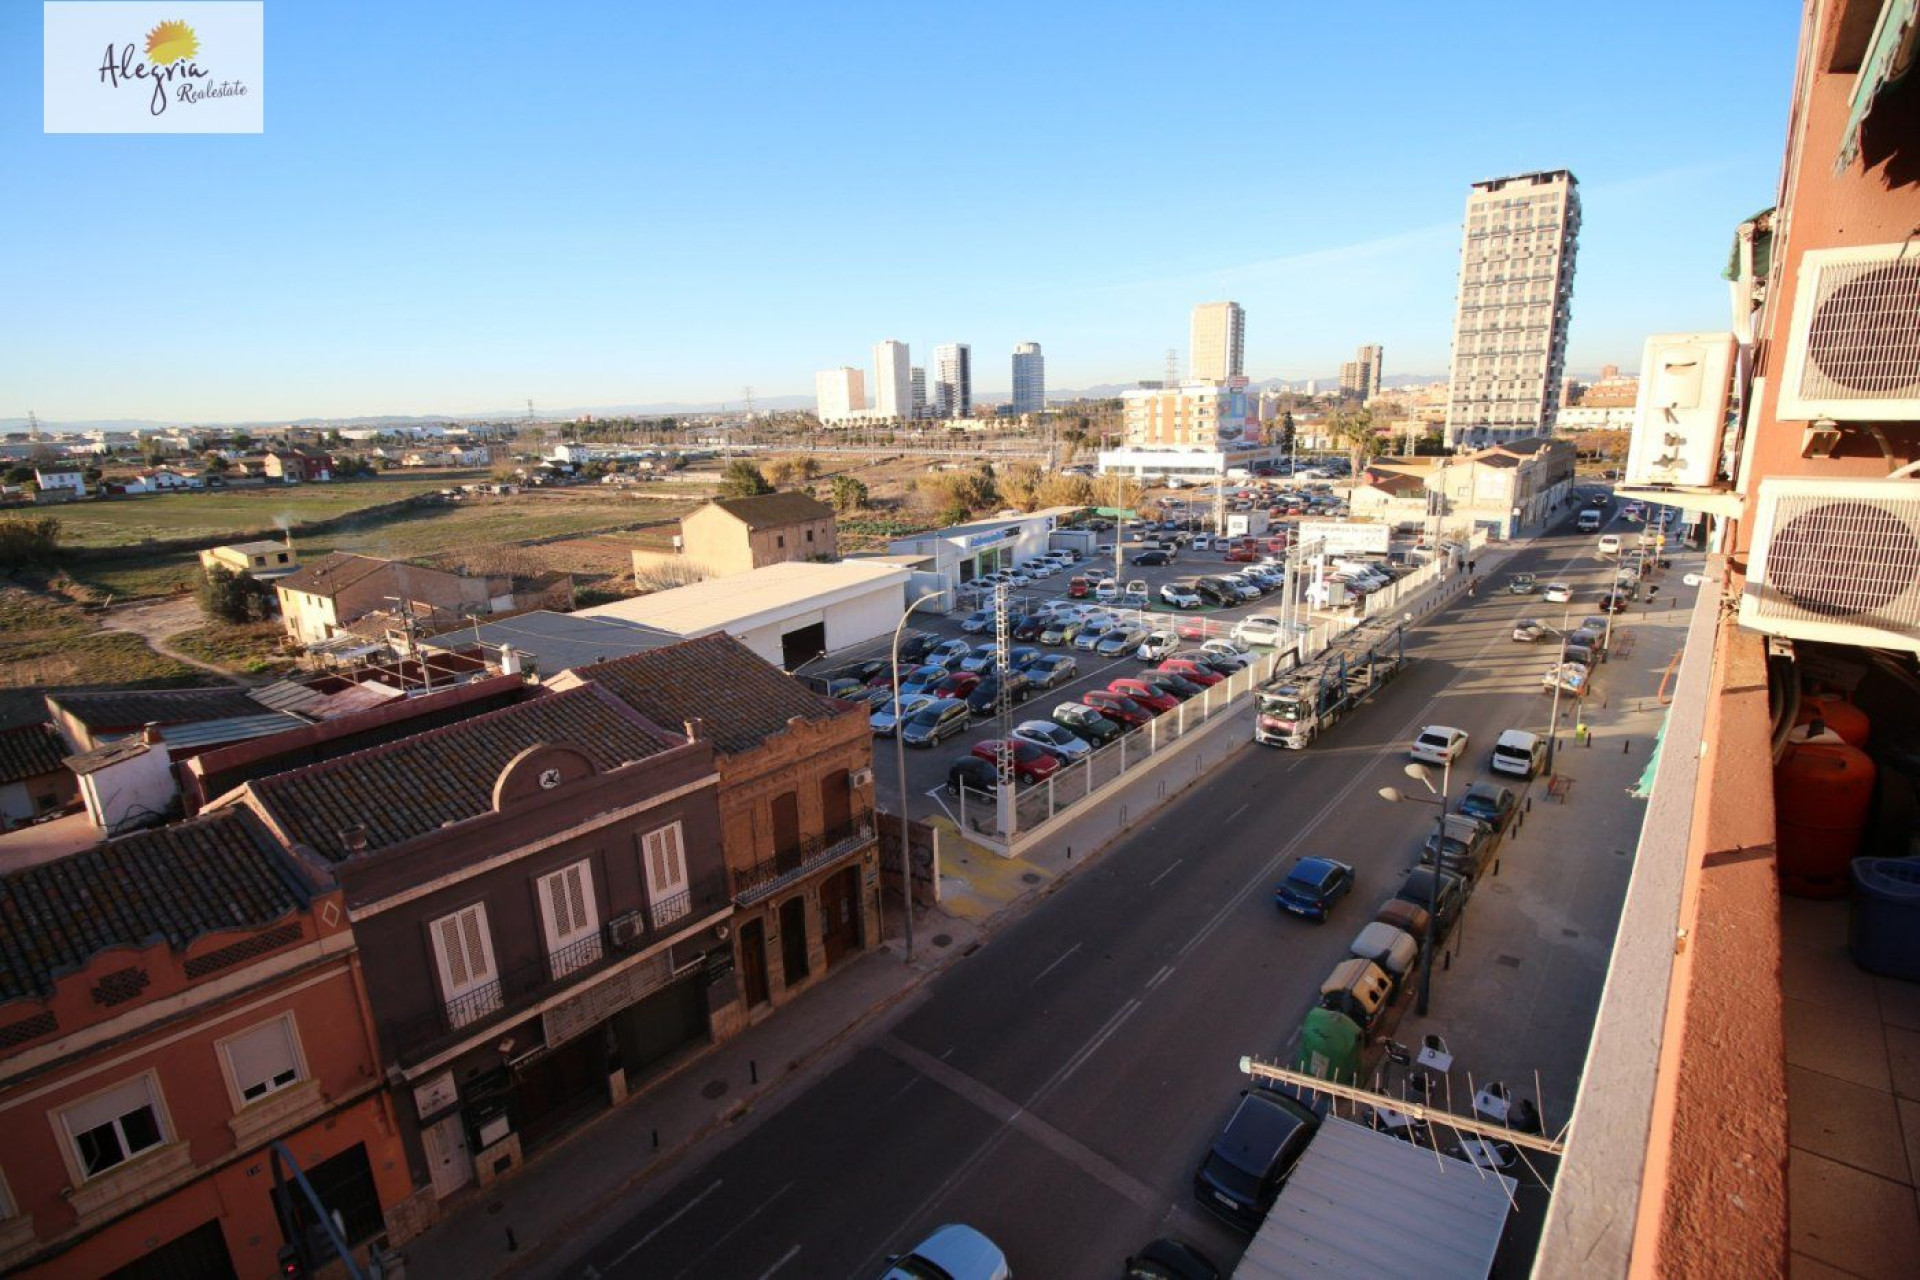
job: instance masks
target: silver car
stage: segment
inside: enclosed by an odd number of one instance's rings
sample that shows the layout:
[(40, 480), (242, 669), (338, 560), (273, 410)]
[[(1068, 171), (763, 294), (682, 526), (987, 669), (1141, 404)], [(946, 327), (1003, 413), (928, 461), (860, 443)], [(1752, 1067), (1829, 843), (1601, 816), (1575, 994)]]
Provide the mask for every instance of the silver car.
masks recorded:
[(870, 729), (876, 736), (890, 736), (897, 731), (898, 724), (937, 700), (935, 696), (926, 694), (902, 695), (896, 707), (891, 697), (870, 715)]
[(1091, 746), (1062, 726), (1050, 721), (1032, 720), (1019, 723), (1011, 732), (1015, 739), (1030, 743), (1058, 759), (1062, 764), (1080, 760), (1091, 753)]

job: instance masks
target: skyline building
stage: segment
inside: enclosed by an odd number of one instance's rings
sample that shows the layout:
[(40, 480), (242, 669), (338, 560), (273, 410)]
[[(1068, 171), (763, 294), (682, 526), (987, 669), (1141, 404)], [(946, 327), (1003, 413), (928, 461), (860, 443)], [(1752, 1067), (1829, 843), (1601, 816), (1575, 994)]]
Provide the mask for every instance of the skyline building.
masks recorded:
[(1553, 431), (1564, 365), (1581, 206), (1576, 177), (1563, 168), (1474, 183), (1467, 200), (1450, 378), (1446, 439), (1450, 445), (1485, 445)]
[(822, 422), (846, 419), (866, 409), (864, 377), (863, 371), (849, 366), (843, 366), (837, 369), (816, 372), (816, 414)]
[(928, 415), (927, 381), (924, 367), (912, 366), (910, 372), (911, 394), (911, 418), (916, 419), (925, 419)]
[(1025, 342), (1015, 346), (1012, 357), (1012, 411), (1016, 414), (1040, 413), (1045, 407), (1044, 357), (1039, 343)]
[(946, 419), (971, 417), (972, 407), (971, 349), (967, 343), (946, 343), (935, 346), (933, 404), (935, 416)]
[(1376, 343), (1357, 348), (1356, 360), (1342, 363), (1340, 377), (1340, 391), (1343, 396), (1355, 397), (1363, 404), (1377, 396), (1383, 391), (1382, 378), (1382, 347)]
[(1129, 389), (1121, 395), (1126, 446), (1133, 447), (1172, 447), (1190, 449), (1215, 449), (1223, 443), (1244, 439), (1256, 422), (1257, 408), (1252, 410), (1246, 389), (1210, 379), (1190, 379), (1174, 387), (1154, 386)]
[(1190, 379), (1221, 381), (1244, 376), (1244, 310), (1237, 302), (1223, 301), (1200, 304), (1193, 309), (1190, 324)]
[(911, 364), (908, 344), (889, 339), (875, 344), (873, 351), (875, 378), (872, 408), (880, 418), (908, 418), (912, 416)]

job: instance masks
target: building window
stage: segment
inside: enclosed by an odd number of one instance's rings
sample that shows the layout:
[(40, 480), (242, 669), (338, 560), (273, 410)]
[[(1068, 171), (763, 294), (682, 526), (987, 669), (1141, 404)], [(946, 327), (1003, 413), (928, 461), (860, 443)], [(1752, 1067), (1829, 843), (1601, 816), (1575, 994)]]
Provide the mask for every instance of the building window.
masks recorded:
[(814, 542), (814, 531), (810, 529), (806, 531), (806, 540), (810, 543)]
[(688, 914), (691, 908), (681, 823), (675, 822), (668, 826), (646, 833), (642, 838), (642, 855), (653, 926), (657, 928)]
[(590, 866), (587, 861), (581, 861), (558, 871), (538, 878), (536, 886), (549, 956), (552, 960), (555, 978), (596, 961), (601, 953), (596, 945), (581, 945), (591, 939), (597, 941), (599, 923)]
[(484, 903), (474, 904), (451, 915), (434, 920), (429, 927), (449, 1019), (454, 1027), (464, 1026), (500, 1008), (501, 1000)]
[(292, 1017), (290, 1013), (220, 1042), (219, 1046), (235, 1088), (243, 1103), (251, 1102), (295, 1083), (302, 1077)]
[(784, 549), (785, 543), (784, 534), (776, 534), (776, 544), (777, 548)]
[(145, 1075), (62, 1110), (59, 1119), (70, 1141), (84, 1179), (97, 1176), (165, 1142), (157, 1094), (151, 1075)]

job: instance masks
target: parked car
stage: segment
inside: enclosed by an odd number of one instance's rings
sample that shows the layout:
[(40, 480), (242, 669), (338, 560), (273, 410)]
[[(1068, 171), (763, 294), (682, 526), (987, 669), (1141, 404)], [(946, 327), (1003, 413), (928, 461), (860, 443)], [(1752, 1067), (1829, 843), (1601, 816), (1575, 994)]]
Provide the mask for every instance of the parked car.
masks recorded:
[(1156, 549), (1139, 552), (1131, 559), (1131, 563), (1138, 566), (1164, 566), (1171, 562), (1172, 556), (1170, 552)]
[(1153, 709), (1125, 694), (1107, 690), (1089, 690), (1081, 695), (1080, 700), (1082, 704), (1119, 723), (1129, 729), (1145, 725), (1157, 712)]
[(987, 609), (977, 610), (966, 617), (961, 623), (961, 629), (963, 633), (976, 634), (983, 632), (995, 625), (995, 616), (994, 611)]
[(1196, 580), (1193, 585), (1193, 589), (1207, 603), (1219, 607), (1231, 607), (1241, 602), (1239, 594), (1223, 577), (1207, 577)]
[(1611, 614), (1618, 614), (1624, 612), (1628, 606), (1629, 597), (1622, 593), (1610, 592), (1602, 595), (1599, 605), (1603, 612)]
[(1037, 641), (1046, 624), (1046, 619), (1037, 614), (1009, 618), (1009, 636), (1016, 641), (1028, 642)]
[(1156, 669), (1149, 669), (1139, 673), (1138, 678), (1142, 683), (1173, 696), (1180, 702), (1202, 695), (1203, 689), (1201, 685), (1177, 673)]
[(1117, 657), (1136, 652), (1149, 636), (1144, 629), (1133, 627), (1118, 627), (1102, 636), (1096, 648), (1096, 654), (1105, 657)]
[(1507, 589), (1510, 594), (1521, 595), (1530, 595), (1538, 588), (1534, 574), (1528, 573), (1515, 573), (1509, 580)]
[(1457, 812), (1485, 822), (1496, 835), (1504, 835), (1518, 810), (1516, 797), (1512, 789), (1496, 783), (1481, 781), (1470, 785), (1455, 807)]
[(1205, 664), (1186, 658), (1175, 657), (1162, 661), (1155, 670), (1173, 674), (1199, 686), (1204, 689), (1223, 682), (1226, 677)]
[(1110, 603), (1116, 601), (1120, 594), (1120, 588), (1117, 582), (1111, 578), (1103, 578), (1096, 587), (1094, 593), (1096, 599), (1104, 603)]
[(1168, 631), (1154, 631), (1142, 642), (1136, 651), (1135, 656), (1142, 661), (1156, 662), (1168, 656), (1177, 650), (1181, 642), (1175, 633)]
[(1431, 725), (1422, 729), (1412, 744), (1409, 754), (1414, 761), (1446, 766), (1458, 758), (1466, 748), (1470, 736), (1463, 730), (1447, 726)]
[(1570, 585), (1563, 582), (1555, 582), (1547, 585), (1544, 591), (1544, 600), (1548, 603), (1570, 603), (1572, 596), (1572, 589)]
[(924, 662), (927, 656), (940, 642), (939, 637), (931, 633), (911, 631), (902, 635), (899, 651), (899, 660), (903, 663), (917, 663)]
[(1442, 870), (1437, 873), (1429, 866), (1419, 866), (1408, 872), (1395, 896), (1395, 901), (1406, 903), (1428, 915), (1427, 928), (1433, 931), (1436, 943), (1444, 939), (1458, 919), (1464, 907), (1468, 891), (1467, 882), (1457, 874)]
[(1018, 705), (1028, 694), (1031, 688), (1030, 681), (1020, 672), (1016, 670), (990, 676), (975, 687), (967, 697), (967, 705), (974, 716), (982, 716), (992, 713), (997, 705), (1002, 682), (1006, 685), (1011, 703)]
[(1039, 640), (1043, 645), (1058, 646), (1069, 642), (1078, 625), (1078, 619), (1071, 616), (1057, 615), (1044, 627), (1039, 636)]
[(998, 647), (996, 641), (976, 645), (973, 651), (959, 663), (959, 671), (984, 675), (992, 671), (997, 661)]
[(1512, 631), (1512, 639), (1517, 642), (1535, 642), (1547, 633), (1549, 628), (1539, 620), (1528, 618), (1516, 621)]
[(1527, 731), (1510, 729), (1499, 734), (1488, 765), (1493, 772), (1527, 778), (1533, 777), (1545, 764), (1546, 741), (1539, 735)]
[(1620, 536), (1615, 534), (1605, 534), (1600, 537), (1597, 543), (1597, 552), (1600, 556), (1607, 557), (1616, 556), (1620, 553), (1622, 545)]
[(1095, 708), (1078, 702), (1062, 702), (1054, 708), (1051, 715), (1053, 721), (1096, 748), (1116, 738), (1125, 731), (1125, 726), (1117, 720), (1110, 718)]
[(1245, 645), (1275, 646), (1279, 644), (1286, 633), (1279, 619), (1270, 615), (1251, 615), (1240, 620), (1230, 633), (1232, 639)]
[(930, 690), (938, 695), (947, 698), (966, 698), (977, 686), (981, 677), (976, 673), (960, 672), (952, 672)]
[(1053, 755), (1063, 763), (1071, 763), (1089, 755), (1092, 749), (1089, 743), (1064, 727), (1049, 720), (1031, 720), (1021, 722), (1010, 732), (1014, 738), (1030, 743)]
[(1157, 715), (1172, 711), (1179, 705), (1179, 699), (1171, 694), (1138, 679), (1121, 678), (1110, 682), (1107, 690), (1130, 699)]
[(870, 715), (870, 729), (875, 735), (888, 736), (897, 731), (900, 722), (912, 716), (937, 700), (934, 696), (926, 694), (907, 695), (903, 693), (897, 703), (889, 696), (885, 702)]
[(1230, 637), (1216, 637), (1205, 640), (1200, 647), (1205, 651), (1235, 662), (1241, 666), (1246, 665), (1250, 659), (1251, 651), (1248, 645)]
[(1068, 587), (1068, 595), (1072, 598), (1077, 599), (1084, 598), (1090, 594), (1093, 588), (1093, 583), (1087, 578), (1083, 576), (1076, 576), (1071, 578)]
[[(1032, 743), (1012, 738), (1013, 767), (1016, 779), (1031, 782), (1041, 781), (1058, 771), (1060, 765), (1056, 757)], [(987, 739), (973, 745), (971, 754), (990, 763), (997, 762), (1001, 739)]]
[(928, 664), (902, 670), (900, 687), (902, 695), (931, 692), (934, 687), (951, 674), (945, 667), (937, 664)]
[(959, 797), (962, 788), (991, 795), (998, 792), (998, 770), (993, 764), (969, 755), (955, 759), (949, 767), (945, 789), (950, 796)]
[(1149, 604), (1151, 597), (1149, 585), (1145, 580), (1130, 580), (1124, 588), (1121, 599), (1129, 607), (1144, 608)]
[(888, 1258), (890, 1267), (880, 1280), (926, 1280), (930, 1276), (947, 1280), (1010, 1280), (1011, 1273), (1004, 1253), (985, 1235), (965, 1224), (947, 1224), (938, 1228), (907, 1254)]
[(1578, 698), (1584, 696), (1589, 686), (1590, 675), (1589, 668), (1581, 663), (1568, 661), (1551, 665), (1543, 675), (1541, 683), (1543, 691), (1551, 693), (1557, 689), (1563, 694)]
[(1070, 655), (1062, 654), (1038, 655), (1017, 669), (1037, 688), (1050, 689), (1072, 678), (1077, 672), (1077, 660)]
[(1095, 652), (1101, 642), (1114, 627), (1106, 625), (1096, 626), (1087, 622), (1074, 636), (1073, 647), (1078, 650), (1088, 652)]
[(1166, 583), (1160, 589), (1160, 597), (1163, 602), (1175, 608), (1188, 609), (1201, 607), (1203, 599), (1190, 585), (1179, 583)]
[(970, 722), (967, 704), (961, 699), (946, 697), (929, 704), (907, 718), (900, 730), (902, 742), (910, 746), (931, 746), (966, 729)]
[(1162, 1237), (1151, 1242), (1126, 1260), (1123, 1280), (1221, 1280), (1222, 1272), (1208, 1259), (1189, 1243), (1170, 1237)]
[(973, 647), (967, 640), (953, 639), (942, 642), (927, 655), (928, 663), (936, 663), (952, 670), (972, 652)]
[(1490, 825), (1475, 817), (1459, 813), (1452, 813), (1444, 816), (1438, 825), (1442, 830), (1430, 831), (1423, 843), (1420, 856), (1421, 865), (1432, 865), (1437, 857), (1442, 867), (1471, 881), (1477, 878), (1491, 854), (1494, 842), (1494, 832)]
[(1290, 1096), (1271, 1090), (1257, 1089), (1243, 1092), (1238, 1105), (1195, 1175), (1195, 1195), (1202, 1205), (1232, 1226), (1249, 1233), (1257, 1230), (1321, 1123), (1312, 1110)]
[(1351, 891), (1355, 883), (1355, 869), (1349, 864), (1329, 858), (1311, 856), (1298, 858), (1273, 894), (1278, 909), (1321, 922), (1326, 920), (1334, 903)]
[(846, 680), (864, 684), (869, 682), (877, 676), (890, 673), (891, 663), (886, 659), (869, 659), (846, 664), (823, 673), (823, 678), (831, 682)]

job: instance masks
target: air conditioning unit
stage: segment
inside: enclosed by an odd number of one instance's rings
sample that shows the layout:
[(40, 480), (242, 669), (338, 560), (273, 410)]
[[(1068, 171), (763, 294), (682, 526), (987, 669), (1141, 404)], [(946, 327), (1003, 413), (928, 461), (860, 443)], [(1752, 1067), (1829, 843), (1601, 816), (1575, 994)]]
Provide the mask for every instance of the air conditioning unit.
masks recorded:
[(1627, 484), (1706, 487), (1715, 480), (1730, 393), (1736, 343), (1730, 332), (1651, 335), (1644, 348), (1635, 422), (1626, 470)]
[(1746, 584), (1739, 611), (1740, 624), (1752, 630), (1798, 640), (1920, 651), (1920, 481), (1771, 477), (1762, 480)]
[(859, 788), (872, 784), (874, 776), (873, 771), (870, 767), (864, 767), (853, 771), (849, 776), (849, 783), (852, 788)]
[(607, 923), (610, 944), (613, 949), (622, 950), (632, 946), (645, 934), (645, 921), (642, 913), (638, 911), (631, 911), (611, 918)]
[(1851, 422), (1920, 420), (1920, 245), (1894, 244), (1808, 251), (1800, 262), (1793, 316), (1776, 409), (1778, 419)]

